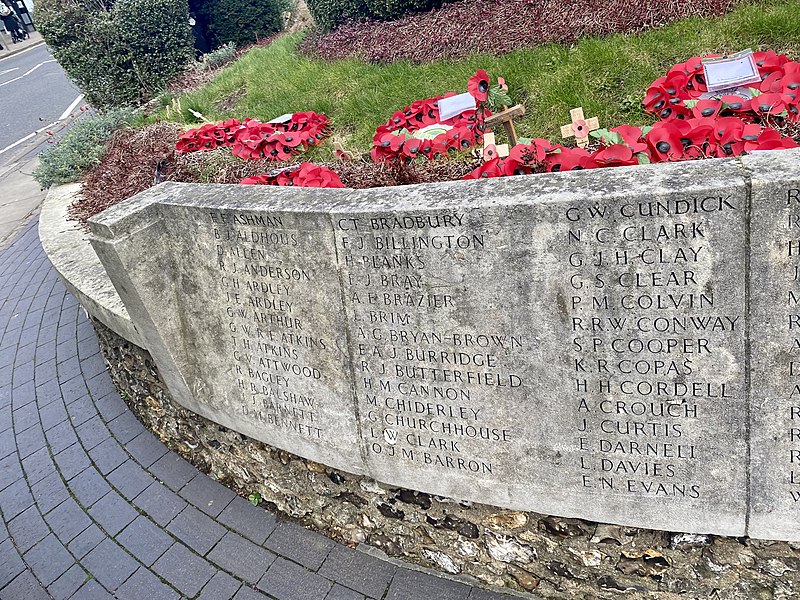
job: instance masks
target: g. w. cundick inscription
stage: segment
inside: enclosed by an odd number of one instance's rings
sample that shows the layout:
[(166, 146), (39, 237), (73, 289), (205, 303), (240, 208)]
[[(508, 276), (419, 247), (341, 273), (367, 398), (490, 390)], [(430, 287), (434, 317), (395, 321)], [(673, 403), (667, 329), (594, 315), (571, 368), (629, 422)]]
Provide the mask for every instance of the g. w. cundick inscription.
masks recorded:
[(338, 469), (424, 492), (510, 508), (649, 528), (800, 540), (800, 153), (787, 151), (740, 159), (369, 190), (316, 190), (163, 184), (93, 219), (94, 245), (176, 400), (195, 412), (261, 441)]

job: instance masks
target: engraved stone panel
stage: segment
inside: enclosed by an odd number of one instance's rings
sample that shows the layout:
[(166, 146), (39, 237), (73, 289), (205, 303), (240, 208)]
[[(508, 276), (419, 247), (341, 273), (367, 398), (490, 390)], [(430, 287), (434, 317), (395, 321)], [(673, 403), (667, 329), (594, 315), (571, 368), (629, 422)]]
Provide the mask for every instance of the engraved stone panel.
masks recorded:
[[(340, 291), (330, 219), (324, 212), (303, 212), (303, 197), (315, 196), (314, 192), (294, 193), (291, 199), (291, 212), (275, 203), (265, 211), (263, 191), (229, 186), (166, 186), (147, 219), (157, 224), (163, 233), (144, 247), (136, 241), (146, 229), (136, 215), (124, 216), (116, 223), (118, 212), (104, 213), (104, 222), (126, 230), (126, 236), (114, 244), (113, 252), (97, 242), (102, 259), (111, 252), (136, 269), (130, 274), (132, 287), (119, 290), (124, 302), (142, 305), (134, 319), (151, 320), (154, 326), (144, 338), (164, 347), (173, 364), (164, 368), (158, 354), (153, 355), (163, 371), (178, 372), (190, 394), (178, 397), (189, 408), (238, 431), (294, 453), (350, 471), (360, 472), (361, 464)], [(173, 264), (168, 277), (153, 284), (150, 278), (164, 269), (165, 262)]]
[(784, 151), (743, 158), (743, 163), (752, 181), (751, 256), (750, 340), (752, 369), (751, 416), (751, 511), (749, 523), (749, 535), (760, 538), (800, 540), (800, 369), (800, 151)]
[(166, 185), (95, 218), (96, 247), (153, 353), (184, 405), (259, 440), (346, 471), (367, 474), (385, 483), (498, 506), (653, 528), (744, 535), (746, 518), (748, 403), (745, 368), (747, 197), (745, 180), (735, 160), (355, 191), (266, 189), (243, 186)]

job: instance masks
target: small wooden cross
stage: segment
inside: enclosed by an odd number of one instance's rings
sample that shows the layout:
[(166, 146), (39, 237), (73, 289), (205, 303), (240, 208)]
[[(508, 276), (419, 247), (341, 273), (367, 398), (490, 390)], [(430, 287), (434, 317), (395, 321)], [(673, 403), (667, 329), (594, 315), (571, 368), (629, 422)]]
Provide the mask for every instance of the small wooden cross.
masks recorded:
[(521, 116), (525, 114), (525, 110), (524, 106), (519, 104), (509, 108), (504, 107), (502, 111), (486, 118), (484, 122), (486, 127), (490, 129), (494, 128), (497, 124), (502, 124), (508, 137), (511, 148), (517, 145), (517, 137), (513, 122), (513, 119)]
[(563, 138), (575, 136), (577, 145), (582, 148), (588, 145), (589, 141), (589, 132), (599, 129), (600, 127), (598, 118), (594, 117), (589, 119), (585, 119), (582, 106), (574, 109), (570, 110), (570, 114), (572, 123), (561, 127), (561, 134)]
[(337, 158), (342, 161), (353, 161), (353, 153), (344, 149), (343, 145), (339, 142), (334, 142), (334, 148)]

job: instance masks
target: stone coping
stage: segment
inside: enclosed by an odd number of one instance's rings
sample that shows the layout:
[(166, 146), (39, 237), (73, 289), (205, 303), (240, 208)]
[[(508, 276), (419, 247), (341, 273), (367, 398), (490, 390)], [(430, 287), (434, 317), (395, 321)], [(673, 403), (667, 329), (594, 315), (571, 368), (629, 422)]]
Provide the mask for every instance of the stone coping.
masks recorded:
[(39, 235), (46, 254), (68, 288), (88, 313), (122, 337), (142, 348), (146, 348), (145, 343), (133, 323), (120, 297), (88, 240), (88, 235), (77, 222), (68, 220), (67, 215), (68, 207), (79, 197), (81, 186), (76, 183), (51, 188), (42, 206), (39, 222)]

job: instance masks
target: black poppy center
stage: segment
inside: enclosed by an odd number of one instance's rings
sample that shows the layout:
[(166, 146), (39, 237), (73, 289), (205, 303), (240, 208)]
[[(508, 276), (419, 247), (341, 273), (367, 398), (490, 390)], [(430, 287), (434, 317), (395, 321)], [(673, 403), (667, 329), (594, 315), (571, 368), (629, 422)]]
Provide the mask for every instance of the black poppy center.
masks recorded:
[(671, 148), (671, 146), (669, 143), (665, 141), (661, 141), (656, 144), (656, 148), (659, 152), (664, 153), (668, 152)]

